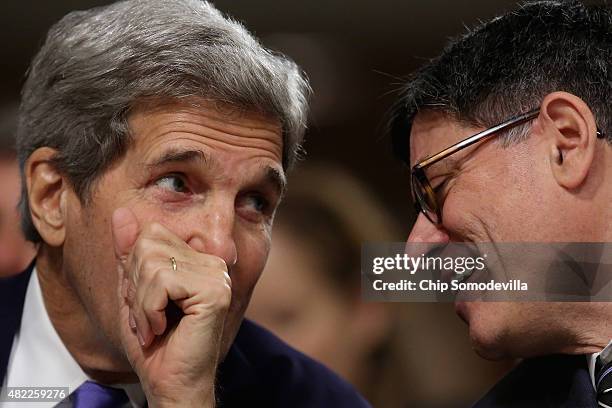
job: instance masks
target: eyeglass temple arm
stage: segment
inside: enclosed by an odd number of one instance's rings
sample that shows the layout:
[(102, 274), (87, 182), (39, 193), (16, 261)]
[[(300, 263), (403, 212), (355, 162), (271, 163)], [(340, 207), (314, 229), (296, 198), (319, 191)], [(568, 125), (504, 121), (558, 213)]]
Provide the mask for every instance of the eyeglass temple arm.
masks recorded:
[(416, 167), (424, 168), (456, 152), (500, 131), (510, 127), (516, 126), (522, 123), (530, 120), (536, 117), (539, 113), (540, 109), (536, 109), (510, 119), (507, 121), (481, 132), (467, 138), (453, 145), (434, 155), (429, 157), (418, 163)]

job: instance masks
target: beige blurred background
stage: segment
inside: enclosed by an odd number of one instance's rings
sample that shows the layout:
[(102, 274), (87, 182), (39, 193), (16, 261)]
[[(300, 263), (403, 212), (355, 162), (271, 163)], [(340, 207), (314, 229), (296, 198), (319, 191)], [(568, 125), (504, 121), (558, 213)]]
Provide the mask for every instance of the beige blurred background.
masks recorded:
[[(465, 326), (455, 315), (451, 304), (388, 304), (359, 302), (359, 244), (364, 240), (405, 240), (414, 218), (406, 169), (391, 156), (383, 120), (402, 77), (439, 52), (447, 40), (472, 25), (514, 8), (515, 0), (342, 1), (338, 0), (301, 2), (216, 0), (217, 7), (243, 22), (267, 46), (290, 55), (308, 73), (315, 93), (311, 121), (305, 146), (308, 153), (300, 169), (290, 176), (289, 195), (278, 216), (271, 257), (248, 314), (300, 349), (318, 358), (356, 385), (377, 407), (468, 407), (508, 369), (510, 362), (494, 363), (481, 360), (471, 350)], [(69, 11), (110, 3), (92, 0), (3, 0), (0, 6), (0, 120), (0, 275), (21, 271), (31, 256), (33, 250), (18, 237), (18, 219), (14, 208), (19, 190), (11, 136), (15, 118), (15, 107), (26, 69), (50, 25)]]
[(387, 303), (361, 301), (360, 284), (360, 251), (362, 242), (386, 242), (403, 240), (405, 231), (397, 223), (380, 198), (361, 180), (336, 163), (307, 161), (293, 173), (288, 193), (280, 207), (275, 220), (272, 248), (268, 262), (252, 298), (247, 316), (263, 325), (300, 350), (323, 362), (352, 383), (377, 407), (467, 407), (510, 367), (512, 362), (490, 363), (476, 357), (471, 351), (465, 327), (454, 314), (451, 304)]

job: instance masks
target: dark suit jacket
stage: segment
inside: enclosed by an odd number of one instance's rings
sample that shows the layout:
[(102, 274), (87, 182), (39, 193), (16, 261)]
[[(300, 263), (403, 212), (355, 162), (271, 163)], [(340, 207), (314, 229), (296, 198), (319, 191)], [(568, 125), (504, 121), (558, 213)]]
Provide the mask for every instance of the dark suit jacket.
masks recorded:
[[(348, 384), (322, 365), (289, 347), (269, 332), (253, 323), (245, 320), (242, 325), (234, 343), (219, 369), (217, 399), (219, 408), (240, 407), (332, 407), (336, 408), (349, 407), (369, 407), (368, 403)], [(26, 291), (32, 268), (31, 266), (27, 271), (11, 278), (0, 279), (0, 356), (0, 385), (4, 381), (14, 336), (20, 325)]]
[(593, 408), (598, 407), (593, 386), (591, 382), (585, 355), (552, 355), (525, 360), (521, 363), (489, 391), (480, 401), (475, 404), (474, 408)]

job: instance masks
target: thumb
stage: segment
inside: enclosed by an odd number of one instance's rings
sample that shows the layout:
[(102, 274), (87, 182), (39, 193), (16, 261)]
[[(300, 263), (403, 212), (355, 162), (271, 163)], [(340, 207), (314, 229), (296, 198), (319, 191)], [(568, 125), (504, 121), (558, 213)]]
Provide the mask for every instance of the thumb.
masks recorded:
[(127, 208), (118, 208), (113, 212), (111, 223), (115, 255), (122, 263), (126, 260), (140, 232), (140, 227), (137, 218), (131, 210)]

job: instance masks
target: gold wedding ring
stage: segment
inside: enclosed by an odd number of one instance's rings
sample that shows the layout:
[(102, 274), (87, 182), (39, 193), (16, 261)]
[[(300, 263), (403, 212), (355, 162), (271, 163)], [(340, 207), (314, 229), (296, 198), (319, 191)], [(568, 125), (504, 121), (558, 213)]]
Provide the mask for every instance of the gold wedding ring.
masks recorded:
[(170, 257), (170, 260), (172, 265), (172, 269), (175, 273), (177, 270), (177, 266), (176, 259), (174, 257)]

